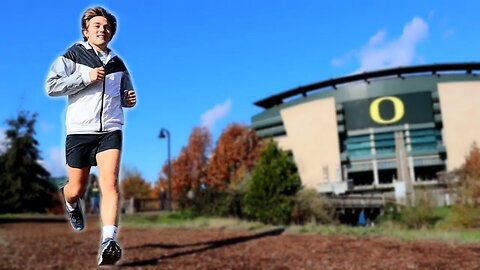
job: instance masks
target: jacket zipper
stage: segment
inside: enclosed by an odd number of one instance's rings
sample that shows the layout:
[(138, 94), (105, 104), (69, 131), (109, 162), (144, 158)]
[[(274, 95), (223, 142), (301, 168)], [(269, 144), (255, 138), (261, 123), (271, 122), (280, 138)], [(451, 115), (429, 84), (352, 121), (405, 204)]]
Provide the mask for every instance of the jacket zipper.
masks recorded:
[(93, 51), (97, 58), (100, 62), (105, 71), (104, 77), (102, 81), (102, 96), (101, 100), (100, 119), (100, 125), (99, 132), (102, 132), (103, 130), (103, 115), (104, 105), (104, 101), (106, 86), (105, 82), (106, 76), (107, 75), (106, 72), (105, 68), (106, 66), (101, 59), (97, 53), (97, 51), (92, 47)]
[[(103, 130), (103, 109), (104, 105), (105, 87), (105, 80), (106, 74), (105, 74), (102, 82), (103, 86), (102, 93), (101, 105), (100, 114), (100, 127), (99, 131), (102, 132)], [(105, 65), (101, 65), (104, 67), (105, 69)]]

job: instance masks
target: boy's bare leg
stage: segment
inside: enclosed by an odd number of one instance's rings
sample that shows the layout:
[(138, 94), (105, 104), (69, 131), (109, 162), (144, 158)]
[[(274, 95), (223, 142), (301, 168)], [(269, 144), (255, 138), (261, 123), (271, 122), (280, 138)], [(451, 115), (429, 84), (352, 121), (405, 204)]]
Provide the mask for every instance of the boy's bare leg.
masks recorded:
[(66, 185), (65, 185), (63, 189), (65, 200), (69, 203), (73, 203), (77, 202), (80, 197), (82, 196), (85, 191), (88, 182), (88, 178), (90, 171), (90, 167), (79, 168), (75, 168), (68, 166), (68, 181)]
[(85, 221), (83, 212), (79, 200), (85, 191), (88, 180), (88, 176), (90, 171), (90, 167), (78, 168), (73, 168), (68, 165), (68, 171), (69, 179), (66, 185), (62, 188), (64, 200), (66, 201), (65, 206), (70, 219), (70, 224), (76, 231), (80, 231), (84, 229), (85, 225)]
[(117, 149), (111, 149), (98, 153), (96, 157), (99, 171), (99, 181), (102, 198), (100, 203), (102, 223), (103, 223), (102, 232), (102, 240), (100, 247), (98, 258), (98, 265), (113, 265), (121, 258), (122, 250), (115, 240), (118, 228), (118, 215), (119, 195), (118, 178), (120, 158), (121, 151)]
[(100, 204), (101, 213), (101, 217), (103, 225), (118, 225), (119, 191), (118, 182), (119, 166), (121, 151), (117, 149), (110, 149), (96, 154), (97, 163), (99, 174), (99, 183), (102, 196)]

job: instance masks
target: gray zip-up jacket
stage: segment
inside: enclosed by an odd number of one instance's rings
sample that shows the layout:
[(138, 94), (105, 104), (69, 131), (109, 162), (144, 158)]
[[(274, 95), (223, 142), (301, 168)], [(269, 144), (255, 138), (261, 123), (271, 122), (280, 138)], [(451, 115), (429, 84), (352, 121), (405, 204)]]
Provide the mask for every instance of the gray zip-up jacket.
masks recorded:
[[(46, 82), (46, 89), (49, 96), (68, 96), (68, 104), (66, 118), (66, 124), (67, 134), (81, 134), (103, 132), (108, 131), (121, 130), (124, 122), (123, 107), (128, 107), (125, 101), (124, 90), (133, 90), (133, 85), (129, 74), (123, 62), (116, 54), (109, 50), (106, 64), (103, 64), (93, 47), (87, 42), (78, 42), (72, 46), (61, 56), (55, 60), (48, 74)], [(105, 69), (105, 77), (103, 81), (91, 83), (89, 72), (94, 68), (103, 66)]]

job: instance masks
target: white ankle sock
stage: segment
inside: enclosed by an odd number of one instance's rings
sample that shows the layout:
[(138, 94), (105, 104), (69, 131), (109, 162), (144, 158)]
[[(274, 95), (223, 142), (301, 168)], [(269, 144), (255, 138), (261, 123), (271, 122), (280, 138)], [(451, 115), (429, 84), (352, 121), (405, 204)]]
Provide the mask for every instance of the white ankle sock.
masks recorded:
[(116, 235), (118, 230), (118, 227), (114, 225), (104, 225), (102, 229), (102, 243), (108, 238), (116, 239)]
[(74, 210), (77, 205), (78, 201), (73, 203), (70, 203), (66, 201), (66, 207), (69, 212), (75, 211)]

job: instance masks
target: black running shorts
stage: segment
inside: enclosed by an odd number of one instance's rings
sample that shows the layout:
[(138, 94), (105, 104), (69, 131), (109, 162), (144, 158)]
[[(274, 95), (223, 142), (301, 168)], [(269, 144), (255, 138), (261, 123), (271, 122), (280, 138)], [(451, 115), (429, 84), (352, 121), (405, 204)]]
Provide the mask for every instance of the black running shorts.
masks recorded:
[(97, 165), (96, 158), (96, 154), (103, 151), (111, 149), (117, 149), (121, 150), (122, 146), (122, 131), (120, 130), (110, 132), (95, 134), (77, 134), (67, 135), (66, 140), (66, 163), (71, 167), (76, 168), (80, 168)]

